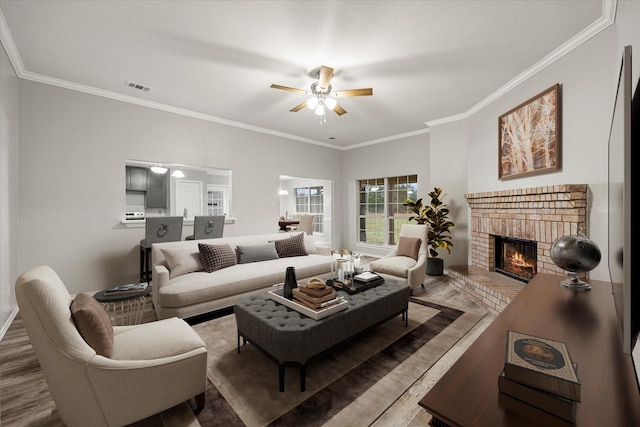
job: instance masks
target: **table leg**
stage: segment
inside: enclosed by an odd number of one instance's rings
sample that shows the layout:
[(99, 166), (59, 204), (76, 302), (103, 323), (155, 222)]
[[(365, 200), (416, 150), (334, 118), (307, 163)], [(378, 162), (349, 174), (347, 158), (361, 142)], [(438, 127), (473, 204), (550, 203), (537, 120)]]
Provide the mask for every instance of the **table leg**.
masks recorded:
[(284, 364), (280, 363), (279, 364), (279, 390), (280, 392), (284, 392), (284, 388), (285, 370)]
[(300, 391), (303, 392), (306, 390), (306, 365), (301, 365), (300, 368)]

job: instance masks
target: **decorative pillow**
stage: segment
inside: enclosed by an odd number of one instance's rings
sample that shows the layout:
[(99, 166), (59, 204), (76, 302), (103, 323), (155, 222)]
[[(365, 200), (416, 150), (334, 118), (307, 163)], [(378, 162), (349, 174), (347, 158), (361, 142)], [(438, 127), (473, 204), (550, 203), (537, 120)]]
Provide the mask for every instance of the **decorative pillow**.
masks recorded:
[(200, 259), (200, 256), (198, 252), (190, 252), (184, 249), (161, 249), (161, 250), (165, 257), (169, 270), (169, 276), (171, 279), (178, 276), (197, 271), (203, 271), (204, 267)]
[(274, 241), (276, 250), (280, 258), (288, 257), (303, 256), (307, 256), (308, 254), (305, 248), (304, 237), (304, 233), (300, 233), (300, 234), (287, 238)]
[(412, 258), (417, 260), (420, 247), (421, 243), (421, 239), (416, 237), (399, 237), (399, 241), (396, 253), (397, 256), (404, 256)]
[(198, 245), (200, 253), (200, 259), (203, 265), (205, 271), (209, 273), (237, 264), (236, 255), (234, 251), (228, 244), (222, 245), (214, 245), (199, 243)]
[(114, 335), (112, 323), (108, 314), (101, 304), (91, 294), (79, 293), (73, 300), (70, 309), (72, 314), (72, 318), (80, 334), (87, 344), (92, 347), (97, 354), (110, 358), (112, 356)]
[(274, 242), (258, 245), (238, 245), (237, 248), (239, 261), (237, 262), (241, 264), (275, 259), (279, 258)]
[(308, 235), (305, 233), (303, 233), (304, 237), (305, 251), (306, 249), (307, 254), (316, 254), (319, 252), (318, 251), (315, 244), (315, 239), (312, 235)]

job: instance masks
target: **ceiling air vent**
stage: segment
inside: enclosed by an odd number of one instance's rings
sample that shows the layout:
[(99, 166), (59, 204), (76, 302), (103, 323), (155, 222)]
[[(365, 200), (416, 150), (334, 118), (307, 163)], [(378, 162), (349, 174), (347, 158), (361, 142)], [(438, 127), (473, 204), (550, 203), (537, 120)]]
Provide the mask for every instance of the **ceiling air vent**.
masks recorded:
[(140, 84), (129, 81), (125, 83), (128, 87), (144, 91), (145, 92), (151, 91), (149, 90), (152, 88)]

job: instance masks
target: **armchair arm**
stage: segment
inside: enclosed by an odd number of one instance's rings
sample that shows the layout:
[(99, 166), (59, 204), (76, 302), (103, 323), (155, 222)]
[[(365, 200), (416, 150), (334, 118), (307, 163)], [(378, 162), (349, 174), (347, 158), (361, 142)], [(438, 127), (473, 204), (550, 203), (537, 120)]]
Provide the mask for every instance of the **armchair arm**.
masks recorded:
[(156, 308), (159, 304), (158, 297), (159, 290), (164, 286), (169, 284), (170, 277), (169, 276), (169, 271), (166, 266), (159, 264), (153, 266), (152, 271), (152, 300)]
[(109, 425), (125, 425), (164, 410), (204, 392), (206, 388), (206, 373), (207, 353), (206, 344), (186, 322), (176, 317), (155, 322), (132, 326), (114, 327), (114, 350), (113, 359), (96, 355), (86, 365), (86, 374)]
[(206, 371), (207, 355), (205, 347), (179, 355), (147, 361), (139, 360), (119, 361), (97, 356), (87, 366), (87, 375), (105, 416), (111, 425), (126, 425), (160, 412), (174, 406), (180, 402), (188, 400), (206, 390)]
[(407, 282), (411, 289), (413, 289), (423, 284), (426, 276), (426, 266), (427, 256), (428, 255), (424, 254), (419, 255), (415, 265), (407, 271)]
[(398, 248), (394, 247), (392, 248), (391, 248), (389, 253), (378, 259), (383, 259), (397, 256), (397, 249)]

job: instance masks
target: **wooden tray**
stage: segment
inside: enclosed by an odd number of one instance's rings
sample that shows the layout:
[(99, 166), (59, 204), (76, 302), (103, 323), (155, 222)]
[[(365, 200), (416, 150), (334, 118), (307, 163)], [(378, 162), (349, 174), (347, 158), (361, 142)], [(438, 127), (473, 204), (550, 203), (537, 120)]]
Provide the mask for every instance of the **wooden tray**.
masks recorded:
[(273, 300), (315, 320), (319, 320), (338, 312), (348, 309), (348, 302), (343, 299), (338, 303), (319, 310), (315, 310), (283, 297), (283, 290), (281, 289), (267, 291), (269, 296)]

